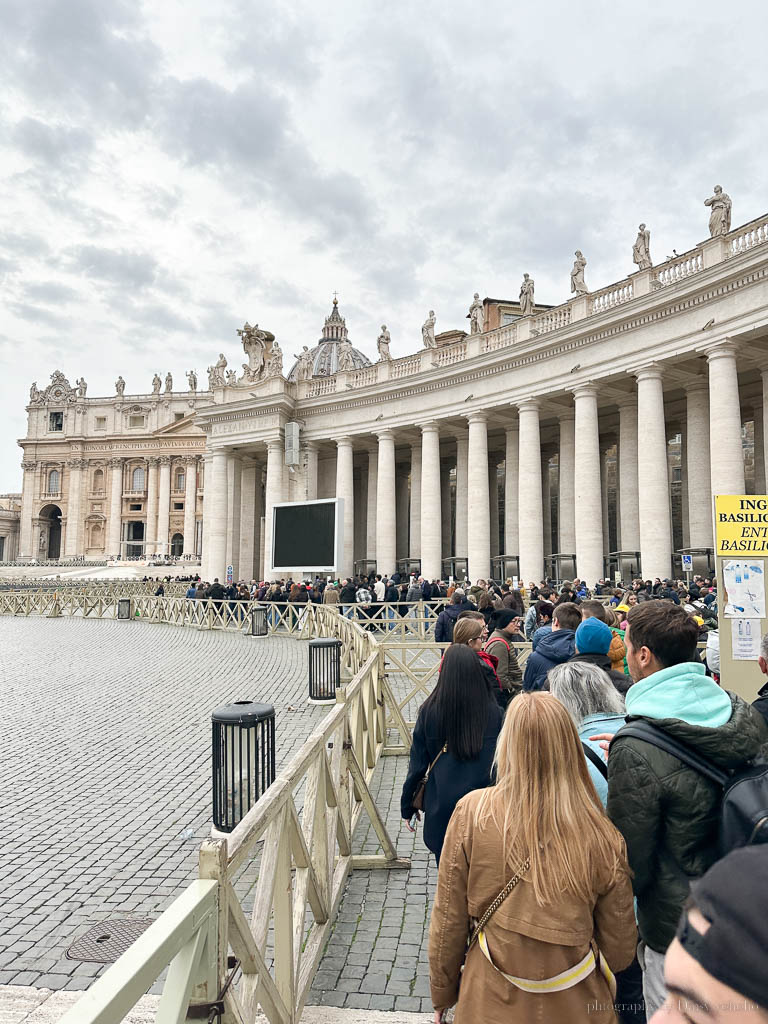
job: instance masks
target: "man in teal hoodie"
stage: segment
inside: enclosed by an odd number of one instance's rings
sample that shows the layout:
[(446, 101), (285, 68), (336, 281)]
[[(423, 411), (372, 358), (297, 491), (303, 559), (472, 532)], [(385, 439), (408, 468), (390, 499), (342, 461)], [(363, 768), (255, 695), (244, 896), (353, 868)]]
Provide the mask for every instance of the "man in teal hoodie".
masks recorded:
[[(641, 941), (639, 953), (648, 1018), (667, 999), (663, 978), (664, 958), (689, 892), (689, 882), (703, 875), (718, 858), (717, 838), (722, 789), (671, 755), (634, 736), (622, 738), (620, 732), (609, 748), (607, 813), (625, 837), (637, 903), (638, 925)], [(720, 769), (732, 771), (755, 759), (768, 743), (768, 727), (760, 714), (739, 697), (724, 690), (705, 675), (705, 667), (696, 660), (697, 624), (682, 608), (659, 600), (636, 605), (629, 613), (625, 640), (628, 666), (633, 682), (625, 697), (628, 721), (647, 718), (670, 736), (689, 746)]]

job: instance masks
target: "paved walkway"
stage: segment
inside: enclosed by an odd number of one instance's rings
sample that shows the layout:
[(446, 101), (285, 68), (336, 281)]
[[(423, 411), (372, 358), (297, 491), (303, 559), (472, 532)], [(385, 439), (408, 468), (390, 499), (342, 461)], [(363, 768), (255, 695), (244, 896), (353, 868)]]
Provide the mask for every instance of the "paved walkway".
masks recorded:
[(66, 959), (66, 950), (91, 924), (119, 916), (156, 916), (196, 877), (198, 848), (210, 827), (210, 711), (236, 699), (262, 699), (276, 705), (278, 772), (327, 711), (306, 704), (306, 645), (290, 638), (255, 638), (169, 626), (115, 621), (2, 617), (0, 621), (0, 700), (6, 724), (0, 751), (0, 788), (4, 817), (0, 848), (0, 983), (75, 990), (86, 988), (105, 967)]

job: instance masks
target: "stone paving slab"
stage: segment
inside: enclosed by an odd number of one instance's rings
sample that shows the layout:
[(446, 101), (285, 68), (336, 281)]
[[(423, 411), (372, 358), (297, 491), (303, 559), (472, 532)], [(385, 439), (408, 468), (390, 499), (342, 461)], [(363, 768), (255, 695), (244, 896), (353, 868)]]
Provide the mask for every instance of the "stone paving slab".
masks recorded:
[[(4, 985), (0, 987), (0, 1024), (55, 1024), (79, 996), (73, 993)], [(344, 1010), (318, 1006), (306, 1008), (301, 1018), (302, 1024), (423, 1024), (425, 1016), (409, 1013), (382, 1013), (358, 1010)], [(152, 1024), (159, 1000), (159, 996), (143, 996), (138, 1004), (124, 1019), (124, 1024)], [(258, 1013), (253, 1024), (267, 1024), (266, 1018)]]
[(109, 918), (159, 915), (197, 875), (198, 848), (211, 827), (210, 711), (236, 699), (262, 699), (276, 706), (277, 770), (287, 763), (328, 710), (306, 704), (307, 646), (288, 637), (249, 638), (228, 633), (116, 620), (0, 618), (0, 701), (7, 724), (0, 750), (0, 779), (5, 822), (0, 839), (0, 984), (38, 986), (46, 990), (85, 990), (106, 966), (67, 960), (66, 949), (90, 926)]

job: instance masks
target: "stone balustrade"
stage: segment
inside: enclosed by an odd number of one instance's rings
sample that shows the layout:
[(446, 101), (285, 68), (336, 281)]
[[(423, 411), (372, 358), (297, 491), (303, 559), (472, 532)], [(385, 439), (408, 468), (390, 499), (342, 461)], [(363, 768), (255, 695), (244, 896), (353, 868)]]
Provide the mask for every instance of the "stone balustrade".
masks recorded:
[(632, 280), (629, 279), (590, 294), (590, 310), (592, 314), (596, 314), (629, 301), (634, 297), (634, 288)]
[(656, 272), (656, 279), (661, 286), (669, 286), (700, 272), (704, 269), (704, 260), (701, 248), (696, 248), (662, 264)]
[(728, 246), (726, 253), (726, 257), (736, 256), (756, 246), (768, 242), (768, 214), (751, 222), (733, 231), (727, 236)]

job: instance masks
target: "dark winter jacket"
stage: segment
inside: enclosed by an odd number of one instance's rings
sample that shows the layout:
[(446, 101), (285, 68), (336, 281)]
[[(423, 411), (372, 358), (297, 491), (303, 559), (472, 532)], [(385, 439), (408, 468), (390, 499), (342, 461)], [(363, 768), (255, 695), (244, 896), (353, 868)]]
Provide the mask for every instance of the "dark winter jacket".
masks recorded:
[(384, 601), (392, 603), (399, 601), (399, 593), (397, 587), (393, 585), (389, 585), (385, 590)]
[(569, 660), (575, 652), (575, 630), (557, 629), (542, 637), (535, 650), (531, 652), (527, 660), (523, 680), (523, 687), (524, 691), (540, 690), (545, 688), (547, 674), (550, 669)]
[(464, 600), (461, 604), (455, 605), (448, 605), (438, 616), (435, 628), (435, 642), (452, 642), (453, 636), (453, 629), (458, 618), (461, 613), (468, 610), (475, 611), (476, 607), (471, 602)]
[(621, 695), (625, 695), (627, 691), (632, 684), (632, 680), (630, 676), (622, 672), (612, 669), (612, 663), (608, 655), (603, 655), (592, 653), (578, 654), (573, 655), (569, 660), (571, 662), (577, 662), (591, 664), (603, 669), (609, 677), (617, 690)]
[(341, 588), (340, 595), (340, 602), (343, 604), (352, 604), (355, 602), (356, 588), (354, 583), (348, 583)]
[[(629, 737), (622, 739), (620, 730), (610, 745), (608, 768), (608, 815), (625, 837), (637, 903), (638, 923), (641, 938), (655, 951), (664, 953), (673, 938), (692, 880), (702, 876), (718, 858), (718, 826), (722, 789), (673, 756), (644, 741)], [(690, 663), (672, 667), (680, 672), (676, 679), (669, 668), (633, 685), (627, 696), (628, 721), (646, 719), (675, 739), (683, 742), (722, 770), (735, 770), (757, 757), (768, 742), (768, 727), (758, 712), (734, 694), (719, 690), (704, 674), (704, 667)], [(707, 707), (717, 702), (727, 712), (730, 699), (730, 718), (716, 726), (691, 723), (703, 721), (720, 721), (723, 715), (707, 717)], [(679, 716), (686, 715), (692, 722), (676, 717), (655, 717), (668, 707), (669, 693), (678, 690)], [(655, 693), (644, 691), (647, 683), (664, 676)], [(648, 714), (633, 714), (633, 705), (648, 710)]]
[(768, 725), (768, 683), (765, 683), (758, 692), (758, 698), (752, 703), (752, 707), (759, 711)]
[[(424, 798), (424, 843), (439, 858), (449, 820), (458, 801), (472, 790), (488, 787), (491, 783), (491, 770), (497, 739), (503, 720), (502, 710), (488, 694), (488, 717), (480, 756), (471, 761), (460, 761), (449, 751), (441, 755), (430, 774)], [(401, 798), (401, 817), (408, 820), (413, 814), (411, 801), (419, 783), (444, 744), (446, 737), (437, 735), (436, 715), (421, 707), (418, 714), (410, 753), (408, 773), (404, 783)]]

